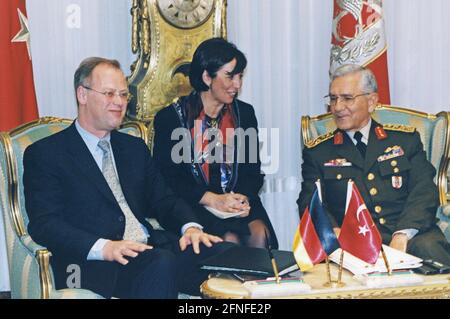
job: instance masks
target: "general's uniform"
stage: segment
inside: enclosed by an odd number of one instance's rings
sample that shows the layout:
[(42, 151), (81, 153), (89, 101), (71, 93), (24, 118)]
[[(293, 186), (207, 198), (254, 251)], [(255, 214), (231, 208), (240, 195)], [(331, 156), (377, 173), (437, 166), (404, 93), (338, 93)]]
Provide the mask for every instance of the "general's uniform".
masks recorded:
[(416, 229), (420, 232), (408, 242), (408, 252), (423, 258), (431, 258), (450, 264), (450, 246), (436, 224), (436, 210), (439, 204), (438, 191), (433, 179), (436, 173), (434, 167), (428, 162), (418, 133), (411, 127), (400, 125), (382, 125), (372, 120), (365, 159), (345, 132), (338, 130), (321, 136), (307, 144), (303, 152), (303, 161), (302, 170), (303, 178), (302, 189), (298, 201), (299, 210), (302, 214), (313, 194), (316, 180), (321, 179), (323, 199), (331, 215), (331, 221), (336, 228), (341, 226), (345, 212), (347, 185), (348, 180), (354, 180), (383, 238), (384, 244), (389, 244), (394, 232), (407, 229)]

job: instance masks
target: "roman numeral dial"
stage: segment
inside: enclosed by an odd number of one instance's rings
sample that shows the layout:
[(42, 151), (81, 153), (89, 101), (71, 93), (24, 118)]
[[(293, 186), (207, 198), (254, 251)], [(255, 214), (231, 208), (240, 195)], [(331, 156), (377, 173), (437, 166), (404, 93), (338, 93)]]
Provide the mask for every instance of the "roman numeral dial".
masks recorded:
[(211, 14), (214, 8), (214, 0), (158, 0), (157, 2), (159, 11), (166, 21), (172, 25), (179, 28), (188, 29), (199, 26), (207, 20)]

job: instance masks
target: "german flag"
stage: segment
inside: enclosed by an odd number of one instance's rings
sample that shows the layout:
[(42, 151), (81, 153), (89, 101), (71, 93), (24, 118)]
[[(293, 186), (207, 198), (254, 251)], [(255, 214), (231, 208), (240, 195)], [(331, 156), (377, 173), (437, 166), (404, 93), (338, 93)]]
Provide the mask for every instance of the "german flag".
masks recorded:
[(310, 269), (316, 264), (320, 263), (330, 254), (340, 247), (338, 240), (334, 232), (326, 210), (321, 201), (319, 194), (320, 185), (318, 181), (316, 184), (316, 189), (312, 197), (310, 204), (305, 210), (294, 238), (293, 249), (294, 256), (301, 271), (306, 271)]

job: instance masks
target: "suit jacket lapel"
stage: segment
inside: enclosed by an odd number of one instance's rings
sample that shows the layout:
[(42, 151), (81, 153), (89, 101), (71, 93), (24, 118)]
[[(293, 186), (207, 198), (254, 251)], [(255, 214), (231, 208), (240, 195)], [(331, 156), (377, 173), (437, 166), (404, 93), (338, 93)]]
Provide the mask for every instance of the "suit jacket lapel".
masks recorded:
[(94, 159), (86, 145), (76, 129), (74, 122), (67, 130), (68, 143), (67, 147), (70, 155), (80, 170), (84, 174), (87, 179), (91, 180), (93, 184), (97, 187), (102, 194), (110, 200), (116, 202), (114, 196), (101, 171), (97, 165)]

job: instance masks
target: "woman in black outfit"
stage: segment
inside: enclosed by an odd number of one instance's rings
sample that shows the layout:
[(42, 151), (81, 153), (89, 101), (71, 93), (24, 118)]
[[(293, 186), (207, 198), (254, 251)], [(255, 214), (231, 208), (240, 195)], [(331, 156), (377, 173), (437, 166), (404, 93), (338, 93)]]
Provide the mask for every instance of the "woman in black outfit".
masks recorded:
[[(221, 38), (205, 40), (196, 50), (190, 68), (189, 80), (194, 90), (189, 96), (182, 96), (174, 103), (158, 112), (154, 121), (155, 133), (153, 155), (170, 187), (189, 203), (199, 218), (206, 231), (212, 234), (222, 236), (224, 240), (253, 247), (266, 247), (269, 242), (273, 248), (277, 248), (278, 244), (272, 225), (258, 195), (264, 180), (264, 174), (260, 172), (259, 143), (257, 135), (257, 120), (252, 106), (236, 99), (242, 84), (242, 77), (247, 61), (243, 53), (232, 44)], [(221, 219), (210, 211), (220, 211), (223, 215)], [(233, 213), (238, 213), (239, 216), (227, 218)]]

